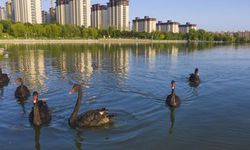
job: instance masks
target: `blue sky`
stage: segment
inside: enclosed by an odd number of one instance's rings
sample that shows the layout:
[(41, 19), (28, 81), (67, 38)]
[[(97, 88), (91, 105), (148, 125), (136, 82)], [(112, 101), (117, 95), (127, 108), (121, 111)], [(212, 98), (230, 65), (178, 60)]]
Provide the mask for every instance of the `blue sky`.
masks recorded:
[[(165, 21), (170, 19), (182, 23), (184, 23), (188, 21), (197, 24), (198, 28), (202, 28), (209, 31), (227, 31), (250, 30), (250, 0), (180, 0), (176, 1), (164, 0), (130, 0), (130, 20), (134, 19), (137, 16), (142, 17), (146, 15), (148, 16), (157, 18), (159, 20)], [(49, 7), (49, 0), (42, 0), (43, 8), (46, 9)], [(109, 0), (91, 0), (91, 3), (99, 3), (104, 4)], [(1, 0), (1, 7), (5, 0)]]

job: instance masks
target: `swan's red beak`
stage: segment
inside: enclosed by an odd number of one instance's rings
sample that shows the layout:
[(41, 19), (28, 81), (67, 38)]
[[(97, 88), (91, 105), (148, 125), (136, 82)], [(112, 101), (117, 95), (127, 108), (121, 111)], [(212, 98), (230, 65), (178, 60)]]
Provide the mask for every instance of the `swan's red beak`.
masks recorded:
[(175, 83), (173, 82), (172, 81), (171, 86), (172, 90), (176, 89), (175, 88)]
[(74, 89), (71, 89), (69, 93), (69, 94), (73, 94), (75, 92)]
[(37, 95), (33, 96), (33, 100), (34, 104), (37, 103), (37, 96), (35, 96)]

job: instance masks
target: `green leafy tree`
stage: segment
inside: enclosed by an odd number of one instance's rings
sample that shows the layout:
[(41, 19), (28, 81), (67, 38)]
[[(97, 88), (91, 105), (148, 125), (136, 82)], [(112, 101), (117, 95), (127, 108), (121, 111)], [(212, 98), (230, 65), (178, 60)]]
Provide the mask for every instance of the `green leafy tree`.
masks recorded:
[(10, 20), (1, 20), (0, 23), (1, 24), (3, 25), (3, 32), (6, 33), (11, 34), (11, 30), (12, 32), (11, 27), (12, 24)]
[(25, 25), (22, 23), (15, 23), (17, 24), (13, 24), (12, 23), (11, 28), (13, 32), (13, 36), (16, 37), (23, 37), (27, 38), (28, 37), (27, 33), (27, 29)]
[(46, 25), (45, 28), (46, 32), (46, 36), (49, 38), (60, 38), (61, 32), (62, 30), (60, 25), (56, 24), (48, 24), (50, 25)]
[(43, 37), (45, 35), (46, 31), (45, 27), (43, 26), (45, 25), (39, 24), (35, 24), (33, 27), (33, 32), (35, 37)]
[(0, 36), (2, 36), (3, 30), (3, 26), (4, 25), (0, 24)]
[(87, 31), (88, 33), (88, 37), (94, 39), (96, 39), (98, 37), (98, 33), (96, 29), (94, 28), (88, 28)]

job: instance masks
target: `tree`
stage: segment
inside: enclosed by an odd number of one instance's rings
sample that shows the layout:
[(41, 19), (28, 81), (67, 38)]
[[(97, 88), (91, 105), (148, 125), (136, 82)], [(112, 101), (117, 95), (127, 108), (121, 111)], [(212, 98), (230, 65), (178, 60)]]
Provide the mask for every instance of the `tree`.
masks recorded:
[(0, 36), (2, 36), (3, 30), (3, 26), (4, 25), (0, 24)]
[(96, 29), (94, 28), (88, 28), (87, 31), (88, 33), (88, 37), (94, 39), (96, 39), (98, 37), (98, 33)]
[(33, 27), (33, 32), (35, 37), (41, 37), (45, 35), (46, 31), (44, 25), (39, 24), (35, 24)]
[(0, 22), (3, 26), (3, 32), (6, 33), (11, 34), (11, 26), (12, 24), (10, 20), (1, 20)]
[(198, 40), (199, 38), (198, 39), (198, 34), (194, 29), (190, 29), (192, 30), (189, 30), (188, 36), (188, 40)]
[(60, 25), (54, 24), (48, 24), (50, 25), (46, 25), (45, 28), (46, 31), (45, 32), (47, 37), (52, 38), (59, 38), (61, 34), (61, 32), (62, 30)]
[(202, 41), (205, 41), (206, 39), (206, 31), (202, 29), (200, 29), (196, 31), (197, 35), (198, 35), (198, 39)]
[(13, 24), (12, 23), (11, 28), (13, 32), (13, 36), (18, 37), (23, 37), (27, 38), (27, 31), (26, 26), (22, 23), (15, 23), (17, 24)]

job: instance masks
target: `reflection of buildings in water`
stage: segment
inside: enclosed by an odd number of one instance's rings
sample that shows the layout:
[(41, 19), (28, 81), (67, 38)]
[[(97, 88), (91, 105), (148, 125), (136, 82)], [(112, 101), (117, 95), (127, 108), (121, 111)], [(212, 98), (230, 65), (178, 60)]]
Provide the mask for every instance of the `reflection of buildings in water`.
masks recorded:
[(179, 50), (178, 47), (177, 47), (173, 45), (172, 45), (171, 49), (168, 50), (168, 51), (171, 56), (171, 63), (172, 65), (170, 66), (175, 65), (176, 65), (178, 61), (178, 54)]
[(114, 51), (111, 55), (111, 63), (112, 69), (115, 73), (123, 75), (127, 75), (129, 70), (129, 50), (121, 47), (118, 48), (120, 49), (114, 50)]
[(149, 68), (153, 69), (155, 66), (155, 61), (156, 53), (156, 49), (155, 49), (150, 46), (148, 48), (147, 54), (146, 58), (147, 57), (149, 61)]
[(177, 58), (179, 50), (178, 47), (177, 47), (173, 45), (170, 51), (170, 52), (172, 56), (176, 56)]
[(141, 55), (142, 56), (144, 56), (145, 62), (146, 63), (150, 64), (149, 65), (149, 68), (153, 69), (155, 66), (156, 50), (153, 46), (152, 44), (151, 46), (145, 45), (138, 45), (137, 43), (135, 51), (135, 56), (136, 60), (140, 60), (137, 58)]
[(29, 47), (26, 47), (26, 50), (25, 50), (21, 52), (17, 52), (17, 66), (16, 68), (12, 68), (13, 70), (18, 69), (20, 73), (20, 77), (22, 77), (25, 81), (25, 83), (29, 85), (34, 87), (34, 89), (38, 89), (42, 87), (41, 86), (46, 89), (48, 89), (46, 85), (45, 84), (45, 80), (46, 76), (45, 71), (45, 65), (44, 50), (30, 50)]
[(89, 79), (93, 73), (92, 60), (92, 55), (90, 51), (89, 50), (85, 50), (82, 52), (83, 51), (78, 52), (80, 51), (71, 52), (73, 51), (64, 51), (62, 52), (58, 62), (60, 63), (58, 65), (63, 77), (63, 79), (67, 78), (67, 75), (70, 73), (78, 73), (76, 74), (78, 75), (73, 77), (78, 81), (85, 81)]
[(77, 70), (79, 70), (88, 78), (90, 78), (93, 73), (92, 60), (92, 54), (88, 51), (90, 50), (86, 50), (86, 51), (80, 53), (80, 55), (78, 55), (78, 62), (79, 62), (77, 66), (76, 65)]

